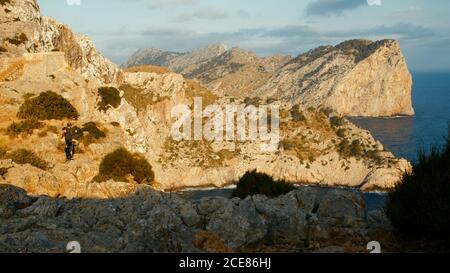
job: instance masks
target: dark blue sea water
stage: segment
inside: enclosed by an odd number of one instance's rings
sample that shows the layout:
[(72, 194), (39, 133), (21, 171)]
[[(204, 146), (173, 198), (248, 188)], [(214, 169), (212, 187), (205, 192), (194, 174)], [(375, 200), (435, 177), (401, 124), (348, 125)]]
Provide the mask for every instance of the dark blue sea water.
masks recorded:
[(376, 139), (380, 140), (385, 146), (389, 150), (397, 156), (413, 161), (417, 160), (417, 152), (421, 149), (428, 151), (431, 145), (442, 145), (448, 132), (448, 125), (450, 121), (450, 72), (418, 72), (412, 73), (414, 80), (413, 95), (414, 107), (417, 115), (413, 117), (383, 118), (352, 118), (351, 120), (357, 125), (370, 131)]

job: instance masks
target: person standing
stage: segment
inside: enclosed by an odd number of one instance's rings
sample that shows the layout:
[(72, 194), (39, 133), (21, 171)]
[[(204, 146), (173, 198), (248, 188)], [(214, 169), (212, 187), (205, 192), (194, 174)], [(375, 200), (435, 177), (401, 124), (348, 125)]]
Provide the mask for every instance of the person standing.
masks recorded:
[(75, 150), (74, 137), (74, 133), (76, 133), (76, 130), (72, 128), (72, 124), (70, 123), (68, 123), (66, 127), (63, 128), (63, 133), (62, 137), (64, 138), (66, 146), (65, 151), (66, 156), (66, 160), (69, 161), (74, 159)]

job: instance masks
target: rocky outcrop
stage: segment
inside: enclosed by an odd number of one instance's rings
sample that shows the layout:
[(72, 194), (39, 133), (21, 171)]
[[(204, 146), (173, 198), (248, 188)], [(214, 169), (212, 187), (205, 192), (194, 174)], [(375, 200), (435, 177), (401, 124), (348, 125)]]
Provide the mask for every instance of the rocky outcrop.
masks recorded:
[[(391, 189), (399, 182), (404, 172), (412, 168), (407, 161), (397, 159), (367, 132), (346, 121), (334, 127), (329, 124), (332, 117), (316, 110), (301, 109), (304, 120), (295, 121), (289, 109), (282, 109), (281, 142), (277, 153), (267, 153), (261, 150), (260, 142), (225, 142), (189, 141), (175, 142), (171, 135), (171, 109), (178, 104), (192, 105), (193, 97), (200, 95), (208, 102), (220, 105), (229, 104), (229, 100), (214, 96), (211, 92), (194, 82), (173, 73), (160, 74), (144, 72), (124, 73), (123, 83), (119, 88), (122, 94), (122, 103), (116, 108), (111, 108), (105, 112), (98, 110), (97, 103), (99, 99), (96, 81), (88, 81), (76, 71), (68, 71), (68, 65), (62, 57), (63, 53), (53, 52), (26, 55), (21, 71), (15, 79), (3, 82), (0, 98), (7, 103), (1, 110), (0, 126), (5, 128), (17, 120), (15, 116), (26, 95), (32, 90), (36, 94), (50, 90), (58, 93), (70, 100), (80, 113), (79, 127), (86, 122), (94, 121), (108, 130), (108, 138), (101, 142), (89, 146), (85, 154), (77, 156), (78, 166), (71, 166), (69, 170), (60, 167), (64, 165), (62, 152), (57, 150), (58, 144), (57, 136), (38, 137), (37, 133), (16, 143), (14, 147), (26, 147), (47, 157), (52, 153), (51, 162), (55, 167), (48, 171), (53, 176), (63, 180), (57, 191), (58, 196), (74, 196), (71, 192), (67, 193), (65, 189), (72, 189), (72, 185), (88, 185), (96, 174), (100, 161), (106, 154), (123, 145), (131, 151), (144, 154), (153, 167), (156, 179), (155, 187), (164, 190), (173, 190), (190, 187), (226, 186), (236, 181), (247, 172), (255, 169), (268, 174), (276, 178), (303, 184), (350, 187), (368, 190)], [(7, 176), (7, 183), (27, 189), (23, 184), (24, 178), (19, 171)], [(112, 122), (118, 123), (121, 127), (111, 128)], [(233, 103), (238, 105), (245, 102), (236, 99)], [(63, 123), (54, 123), (60, 130)], [(48, 143), (51, 145), (36, 145), (36, 143)], [(74, 174), (69, 176), (61, 175), (68, 172)], [(353, 149), (355, 154), (348, 153)]]
[(226, 95), (244, 98), (263, 85), (273, 74), (276, 71), (292, 58), (288, 56), (273, 56), (265, 58), (258, 57), (254, 52), (248, 51), (238, 48), (230, 48), (223, 44), (218, 44), (186, 53), (179, 53), (167, 52), (157, 49), (138, 50), (123, 66), (128, 67), (148, 64), (166, 67), (191, 79), (197, 79), (215, 93), (221, 96)]
[(196, 78), (217, 94), (243, 98), (248, 97), (256, 97), (272, 100), (281, 100), (292, 105), (301, 104), (306, 108), (311, 107), (329, 107), (340, 115), (351, 116), (380, 117), (402, 115), (414, 115), (411, 92), (412, 88), (412, 77), (402, 54), (399, 43), (394, 40), (383, 40), (374, 42), (367, 40), (350, 40), (335, 46), (321, 46), (295, 58), (287, 56), (275, 56), (264, 58), (258, 57), (255, 53), (236, 48), (230, 49), (217, 56), (198, 62), (185, 62), (186, 66), (172, 67), (173, 61), (183, 57), (175, 56), (168, 62), (158, 62), (151, 58), (140, 58), (140, 64), (155, 64), (169, 67), (189, 78)]
[(80, 73), (86, 78), (99, 80), (102, 83), (114, 83), (121, 80), (121, 70), (113, 63), (101, 55), (96, 49), (87, 36), (73, 33), (70, 28), (57, 22), (51, 18), (41, 17), (39, 7), (35, 0), (12, 0), (4, 3), (0, 10), (0, 36), (5, 37), (2, 46), (8, 53), (18, 57), (25, 53), (39, 53), (57, 51), (65, 52), (67, 61), (72, 68)]
[(299, 103), (308, 106), (318, 107), (322, 106), (331, 108), (341, 115), (354, 116), (376, 116), (414, 115), (412, 104), (412, 77), (408, 70), (398, 42), (393, 40), (385, 40), (374, 42), (366, 40), (352, 40), (340, 44), (334, 47), (330, 46), (318, 48), (301, 55), (287, 64), (272, 78), (262, 87), (253, 94), (254, 96), (271, 97), (279, 98), (293, 104)]
[(112, 253), (117, 252), (181, 252), (185, 253), (246, 251), (259, 252), (324, 252), (335, 246), (340, 248), (334, 252), (367, 252), (366, 247), (368, 242), (381, 239), (391, 232), (391, 228), (383, 213), (379, 211), (368, 211), (362, 198), (359, 194), (338, 190), (325, 191), (312, 188), (302, 188), (274, 199), (269, 199), (263, 196), (253, 196), (244, 200), (215, 197), (204, 198), (199, 200), (187, 200), (174, 195), (160, 193), (144, 187), (125, 197), (102, 200), (98, 199), (55, 199), (44, 196), (29, 196), (22, 189), (0, 184), (0, 252), (19, 252), (58, 253), (67, 252), (66, 247), (69, 241), (79, 241), (83, 253), (96, 252)]

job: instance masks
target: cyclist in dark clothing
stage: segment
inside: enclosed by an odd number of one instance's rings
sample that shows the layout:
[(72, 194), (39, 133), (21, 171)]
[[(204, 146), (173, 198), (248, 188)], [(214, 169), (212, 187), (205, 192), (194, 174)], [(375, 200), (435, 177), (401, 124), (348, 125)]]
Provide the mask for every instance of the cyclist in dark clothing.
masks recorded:
[(65, 140), (66, 147), (65, 150), (66, 157), (67, 161), (73, 160), (74, 158), (75, 150), (74, 137), (74, 133), (76, 133), (72, 127), (72, 126), (70, 123), (66, 125), (68, 126), (63, 128), (63, 137)]

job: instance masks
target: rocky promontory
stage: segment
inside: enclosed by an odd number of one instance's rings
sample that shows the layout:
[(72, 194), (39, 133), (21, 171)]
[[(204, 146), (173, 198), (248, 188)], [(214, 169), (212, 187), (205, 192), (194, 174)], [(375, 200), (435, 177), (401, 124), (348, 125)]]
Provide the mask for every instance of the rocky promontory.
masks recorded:
[[(392, 40), (373, 41), (359, 39), (344, 42), (335, 46), (322, 46), (311, 50), (294, 58), (287, 56), (258, 57), (254, 52), (241, 49), (214, 46), (197, 50), (191, 53), (173, 53), (155, 49), (138, 51), (126, 62), (124, 66), (149, 64), (167, 67), (189, 78), (197, 79), (217, 94), (243, 98), (256, 97), (287, 102), (292, 105), (301, 104), (305, 107), (329, 107), (341, 115), (350, 116), (381, 117), (401, 115), (411, 116), (415, 113), (412, 104), (412, 79), (398, 41)], [(168, 61), (160, 56), (170, 56)], [(174, 65), (180, 62), (184, 65)]]

